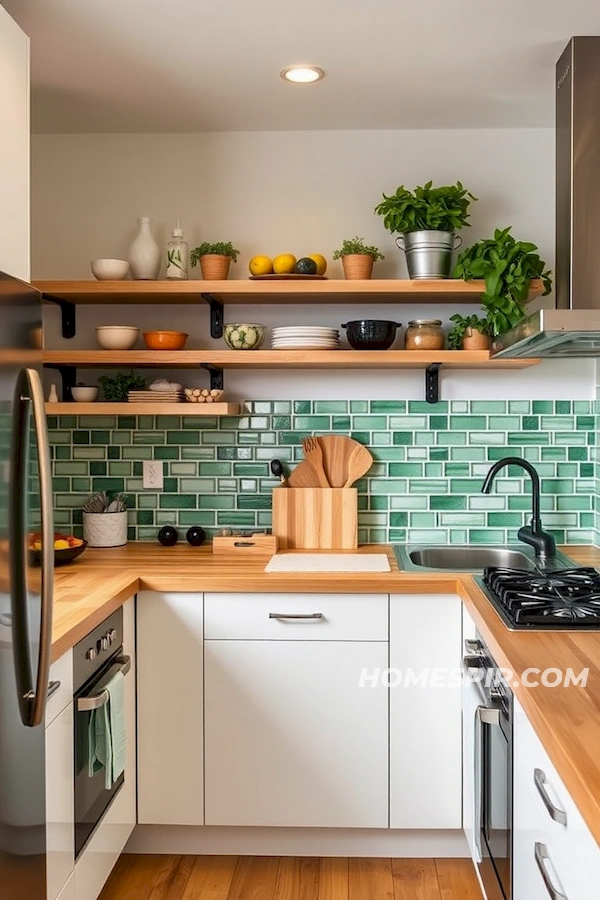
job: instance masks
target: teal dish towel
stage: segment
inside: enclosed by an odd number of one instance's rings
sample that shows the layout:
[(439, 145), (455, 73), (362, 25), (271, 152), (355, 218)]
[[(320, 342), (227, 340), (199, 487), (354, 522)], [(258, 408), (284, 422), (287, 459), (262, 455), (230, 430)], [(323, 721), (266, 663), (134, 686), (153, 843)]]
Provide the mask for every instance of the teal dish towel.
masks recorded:
[(126, 753), (125, 694), (125, 678), (119, 670), (104, 687), (110, 696), (108, 702), (98, 709), (91, 711), (88, 727), (88, 773), (91, 778), (103, 767), (105, 774), (105, 788), (109, 790), (125, 769)]

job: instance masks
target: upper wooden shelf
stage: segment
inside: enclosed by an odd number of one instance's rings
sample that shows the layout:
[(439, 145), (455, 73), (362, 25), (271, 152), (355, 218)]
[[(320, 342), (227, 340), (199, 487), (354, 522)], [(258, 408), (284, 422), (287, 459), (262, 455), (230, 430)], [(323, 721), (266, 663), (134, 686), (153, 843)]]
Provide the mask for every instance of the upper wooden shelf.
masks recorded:
[(251, 351), (209, 350), (155, 351), (142, 350), (120, 351), (90, 350), (43, 351), (43, 362), (48, 365), (83, 368), (116, 366), (135, 367), (187, 368), (208, 365), (220, 368), (249, 368), (268, 369), (272, 368), (383, 369), (407, 368), (422, 369), (438, 363), (448, 368), (461, 369), (477, 368), (520, 369), (537, 364), (539, 359), (491, 359), (488, 351), (415, 351), (397, 350), (375, 351), (337, 350), (257, 350)]
[(86, 403), (70, 401), (70, 402), (45, 403), (45, 410), (48, 415), (70, 414), (79, 415), (165, 415), (210, 416), (214, 417), (239, 415), (241, 410), (240, 404), (223, 402), (211, 403), (197, 403), (183, 402), (179, 403), (149, 402), (96, 402)]
[[(348, 281), (340, 279), (293, 281), (254, 281), (241, 279), (221, 281), (58, 281), (34, 281), (34, 285), (48, 299), (62, 300), (74, 304), (148, 304), (170, 302), (174, 304), (197, 304), (211, 297), (237, 304), (347, 303), (358, 302), (364, 297), (383, 303), (477, 303), (484, 290), (484, 282), (476, 280), (468, 282), (454, 279), (427, 280), (391, 279), (379, 279)], [(531, 285), (530, 300), (542, 294), (543, 288), (541, 281), (535, 280)]]

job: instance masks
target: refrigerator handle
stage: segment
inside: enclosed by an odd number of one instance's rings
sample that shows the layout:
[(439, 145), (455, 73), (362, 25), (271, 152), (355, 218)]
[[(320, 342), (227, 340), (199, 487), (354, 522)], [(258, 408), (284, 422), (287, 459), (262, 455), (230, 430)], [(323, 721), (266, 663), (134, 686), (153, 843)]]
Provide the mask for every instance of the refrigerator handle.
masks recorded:
[[(22, 369), (17, 379), (14, 402), (14, 419), (12, 437), (10, 491), (10, 555), (16, 676), (21, 718), (26, 727), (37, 727), (43, 720), (47, 701), (51, 649), (54, 570), (54, 530), (53, 525), (51, 469), (42, 384), (38, 372), (33, 369)], [(39, 479), (42, 553), (41, 580), (41, 606), (38, 662), (36, 675), (32, 683), (29, 637), (27, 575), (28, 561), (27, 536), (25, 532), (27, 525), (28, 467), (29, 459), (28, 448), (31, 413), (36, 435)]]

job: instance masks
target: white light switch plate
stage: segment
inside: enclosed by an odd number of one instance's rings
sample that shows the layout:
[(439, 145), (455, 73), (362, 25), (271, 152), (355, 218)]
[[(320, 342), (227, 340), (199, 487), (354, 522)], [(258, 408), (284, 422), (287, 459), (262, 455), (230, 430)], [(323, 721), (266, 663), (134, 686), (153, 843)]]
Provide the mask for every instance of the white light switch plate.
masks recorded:
[(146, 489), (163, 490), (163, 461), (145, 460), (143, 463), (143, 488)]

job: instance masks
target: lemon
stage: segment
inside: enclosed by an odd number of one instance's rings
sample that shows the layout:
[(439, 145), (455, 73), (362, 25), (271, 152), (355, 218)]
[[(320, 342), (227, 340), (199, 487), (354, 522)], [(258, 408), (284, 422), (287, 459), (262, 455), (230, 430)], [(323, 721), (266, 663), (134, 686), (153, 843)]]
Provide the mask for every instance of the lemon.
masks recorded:
[(267, 255), (257, 255), (252, 258), (249, 263), (249, 269), (252, 275), (257, 276), (273, 273), (273, 262)]
[(284, 253), (286, 254), (281, 254), (275, 257), (273, 261), (273, 271), (278, 274), (287, 274), (293, 272), (296, 263), (296, 259), (294, 255), (290, 253)]
[(327, 261), (321, 254), (315, 253), (316, 254), (311, 254), (307, 257), (313, 260), (317, 266), (317, 275), (323, 276), (327, 269)]

